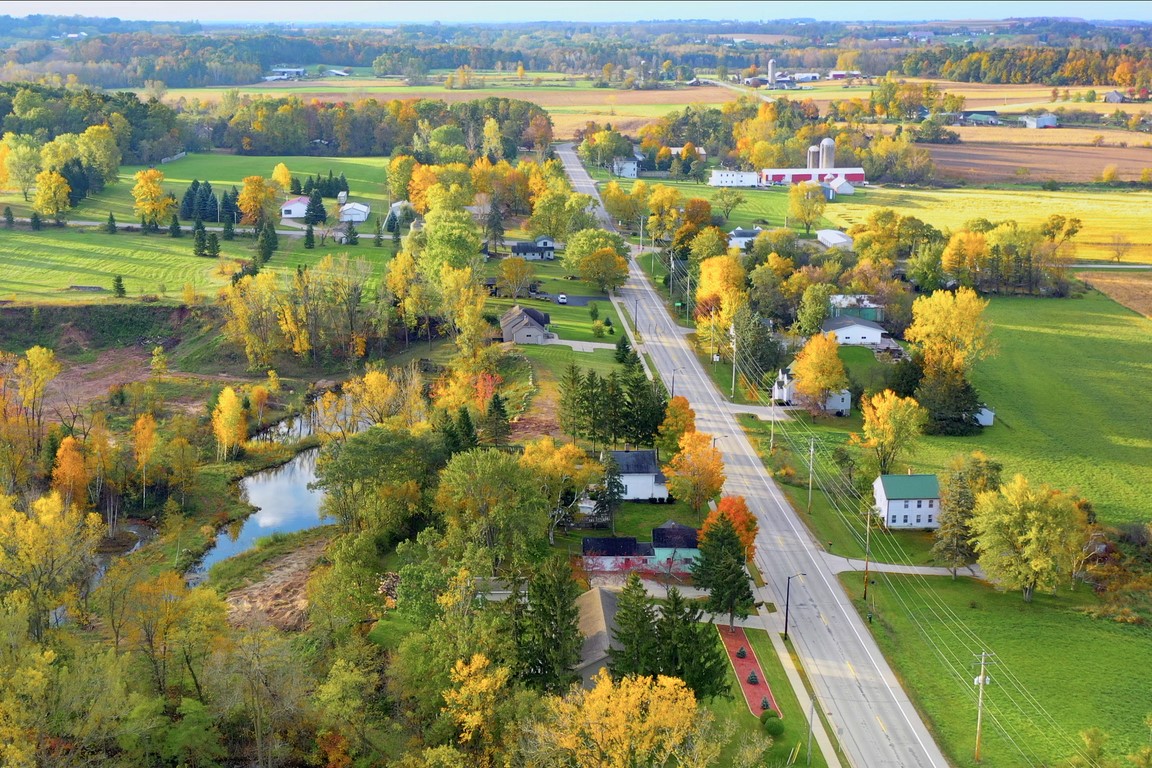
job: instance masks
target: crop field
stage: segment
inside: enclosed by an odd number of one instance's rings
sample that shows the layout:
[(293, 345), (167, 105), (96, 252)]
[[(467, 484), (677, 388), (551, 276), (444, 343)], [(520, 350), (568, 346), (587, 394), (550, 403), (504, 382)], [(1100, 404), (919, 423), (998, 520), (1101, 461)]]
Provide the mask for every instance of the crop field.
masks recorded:
[(1145, 169), (1152, 168), (1152, 148), (1107, 146), (1103, 147), (1011, 144), (997, 145), (963, 143), (955, 145), (934, 145), (929, 149), (940, 175), (978, 183), (993, 183), (1031, 181), (1088, 182), (1097, 181), (1107, 166), (1115, 166), (1117, 179), (1121, 181), (1139, 181)]
[(1152, 261), (1152, 233), (1138, 224), (1152, 216), (1152, 192), (1120, 190), (1069, 190), (1052, 192), (1036, 189), (967, 189), (933, 190), (888, 186), (860, 189), (852, 198), (841, 198), (826, 209), (824, 216), (843, 228), (862, 222), (877, 208), (892, 208), (903, 215), (911, 215), (939, 228), (958, 229), (967, 221), (978, 217), (994, 221), (1013, 219), (1022, 224), (1039, 223), (1054, 213), (1081, 218), (1084, 227), (1075, 240), (1077, 258), (1113, 261), (1109, 246), (1113, 233), (1124, 233), (1134, 246), (1124, 255), (1124, 261), (1140, 263)]
[(1147, 317), (1152, 318), (1152, 272), (1095, 271), (1097, 272), (1078, 272), (1077, 277), (1093, 288), (1126, 307)]

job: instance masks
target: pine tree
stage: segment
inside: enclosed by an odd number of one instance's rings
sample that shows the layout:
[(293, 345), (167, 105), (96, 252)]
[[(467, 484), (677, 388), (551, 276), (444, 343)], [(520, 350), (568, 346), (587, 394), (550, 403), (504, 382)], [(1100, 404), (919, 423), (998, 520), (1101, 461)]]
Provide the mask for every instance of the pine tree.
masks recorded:
[(342, 171), (338, 178), (337, 183), (337, 187), (336, 191), (341, 191), (346, 193), (351, 192), (345, 175)]
[(105, 225), (105, 232), (109, 234), (115, 234), (117, 231), (117, 226), (115, 218), (111, 211), (109, 213), (108, 218)]
[(327, 221), (328, 215), (322, 199), (321, 191), (314, 188), (310, 196), (308, 205), (306, 207), (304, 220), (305, 224), (321, 224)]
[(15, 218), (12, 210), (10, 206), (5, 206), (3, 212), (5, 227), (8, 229), (13, 229), (15, 225)]
[(614, 677), (619, 678), (630, 675), (639, 676), (653, 675), (657, 672), (658, 650), (656, 643), (656, 625), (657, 619), (653, 601), (648, 595), (639, 577), (635, 572), (630, 572), (623, 590), (618, 595), (613, 637), (616, 646), (609, 649), (609, 669)]
[(708, 533), (699, 544), (700, 555), (692, 570), (695, 586), (710, 592), (705, 606), (712, 614), (729, 614), (730, 628), (734, 626), (735, 617), (746, 618), (755, 603), (754, 598), (745, 569), (745, 549), (730, 519), (725, 515)]
[(490, 400), (483, 419), (482, 426), (486, 439), (486, 443), (499, 446), (506, 444), (511, 433), (511, 429), (504, 399), (499, 393), (494, 393)]
[(197, 257), (202, 257), (206, 255), (207, 240), (205, 231), (201, 228), (193, 231), (193, 255)]
[(619, 465), (610, 453), (603, 462), (604, 470), (603, 482), (598, 486), (595, 492), (595, 506), (594, 511), (597, 517), (607, 517), (612, 534), (616, 536), (616, 514), (623, 499), (626, 489), (621, 477)]
[(570, 363), (563, 375), (560, 382), (559, 420), (561, 429), (575, 441), (582, 433), (584, 420), (580, 402), (583, 382), (583, 376), (580, 368), (574, 363)]
[(168, 230), (169, 236), (173, 238), (178, 238), (182, 237), (183, 233), (177, 214), (173, 213)]
[(305, 180), (301, 189), (301, 194), (310, 196), (315, 188), (315, 182), (312, 176), (310, 174)]
[(218, 235), (214, 232), (207, 234), (205, 248), (205, 256), (212, 258), (219, 258), (221, 251)]
[(553, 557), (538, 568), (527, 585), (527, 600), (516, 619), (516, 674), (527, 686), (543, 693), (560, 694), (578, 679), (573, 671), (579, 662), (583, 639), (578, 628), (579, 612), (575, 602), (580, 591), (573, 579), (571, 569), (565, 559)]
[(348, 245), (359, 245), (359, 234), (352, 222), (348, 222), (345, 237), (345, 243)]
[(313, 225), (309, 223), (306, 226), (304, 237), (303, 246), (306, 249), (314, 249), (315, 245), (315, 238)]
[(299, 177), (292, 175), (290, 183), (290, 194), (297, 195), (302, 195), (302, 190), (301, 183)]
[(487, 215), (485, 219), (484, 228), (485, 239), (491, 253), (496, 254), (505, 242), (505, 228), (503, 222), (503, 216), (498, 201), (494, 199), (491, 204)]
[(624, 364), (628, 360), (630, 355), (634, 354), (630, 343), (626, 334), (622, 334), (615, 344), (614, 360), (618, 363)]
[(126, 291), (122, 277), (119, 275), (115, 275), (113, 279), (113, 287), (114, 295), (118, 298), (122, 298), (126, 296)]
[(679, 678), (696, 694), (698, 700), (715, 698), (729, 694), (727, 678), (728, 658), (712, 625), (701, 621), (702, 612), (697, 605), (686, 600), (676, 587), (669, 589), (656, 626), (656, 644), (658, 651), (658, 673)]
[(460, 450), (467, 451), (478, 446), (479, 443), (474, 424), (469, 411), (466, 407), (461, 407), (458, 412), (455, 424), (455, 430), (459, 440)]
[(179, 217), (186, 220), (193, 218), (195, 214), (199, 197), (200, 183), (198, 180), (194, 179), (186, 189), (181, 199), (179, 210)]
[(222, 239), (225, 241), (232, 241), (235, 237), (233, 222), (230, 218), (225, 218), (222, 227)]
[(463, 449), (457, 428), (455, 422), (450, 415), (443, 411), (437, 411), (433, 419), (434, 428), (443, 436), (445, 447), (451, 455), (459, 452)]
[(258, 262), (262, 265), (267, 263), (276, 249), (275, 234), (272, 230), (270, 223), (262, 227), (257, 238), (257, 246)]
[(195, 212), (195, 215), (206, 221), (218, 221), (220, 212), (219, 209), (219, 203), (210, 183), (205, 181), (201, 186), (197, 196)]
[(37, 211), (32, 211), (30, 218), (30, 228), (34, 231), (40, 231), (42, 228), (42, 219)]
[(387, 232), (394, 235), (398, 232), (399, 227), (398, 218), (394, 210), (390, 210), (385, 220), (384, 227)]
[(383, 247), (384, 233), (383, 224), (378, 215), (375, 221), (374, 241), (373, 242), (374, 247)]

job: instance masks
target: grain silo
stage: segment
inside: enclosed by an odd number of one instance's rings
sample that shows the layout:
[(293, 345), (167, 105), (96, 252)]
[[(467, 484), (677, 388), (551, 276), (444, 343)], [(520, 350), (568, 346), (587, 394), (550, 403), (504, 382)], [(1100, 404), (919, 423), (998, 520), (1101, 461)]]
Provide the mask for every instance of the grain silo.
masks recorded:
[(820, 168), (820, 147), (813, 145), (808, 148), (807, 155), (807, 168), (811, 169)]
[(776, 63), (774, 59), (769, 59), (767, 66), (767, 86), (770, 88), (774, 88), (776, 83)]
[(833, 138), (825, 138), (820, 142), (818, 151), (819, 153), (819, 168), (835, 168), (835, 150), (836, 146)]

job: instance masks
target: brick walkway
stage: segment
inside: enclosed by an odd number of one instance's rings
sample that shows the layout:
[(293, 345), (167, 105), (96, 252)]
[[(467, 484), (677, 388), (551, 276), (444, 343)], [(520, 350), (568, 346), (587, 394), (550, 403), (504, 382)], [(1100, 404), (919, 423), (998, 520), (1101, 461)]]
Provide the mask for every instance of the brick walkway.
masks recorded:
[[(725, 626), (717, 625), (718, 631), (740, 684), (741, 690), (751, 713), (758, 718), (763, 711), (761, 707), (762, 699), (767, 698), (771, 709), (780, 714), (780, 710), (743, 628), (738, 626), (732, 632)], [(755, 672), (758, 682), (754, 684), (747, 682), (750, 672)], [(738, 658), (737, 653), (742, 646), (746, 652), (745, 658)]]

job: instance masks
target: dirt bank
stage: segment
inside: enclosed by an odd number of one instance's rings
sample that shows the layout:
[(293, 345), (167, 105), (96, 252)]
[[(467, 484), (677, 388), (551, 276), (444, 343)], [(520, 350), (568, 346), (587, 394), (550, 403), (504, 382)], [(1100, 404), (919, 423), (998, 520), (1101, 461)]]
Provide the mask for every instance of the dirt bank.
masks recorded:
[(284, 631), (300, 631), (306, 624), (308, 602), (306, 594), (307, 579), (312, 568), (328, 544), (328, 540), (324, 539), (310, 544), (269, 562), (266, 567), (266, 575), (259, 581), (246, 587), (231, 592), (225, 597), (229, 610), (229, 622), (235, 626), (252, 626), (269, 625)]

